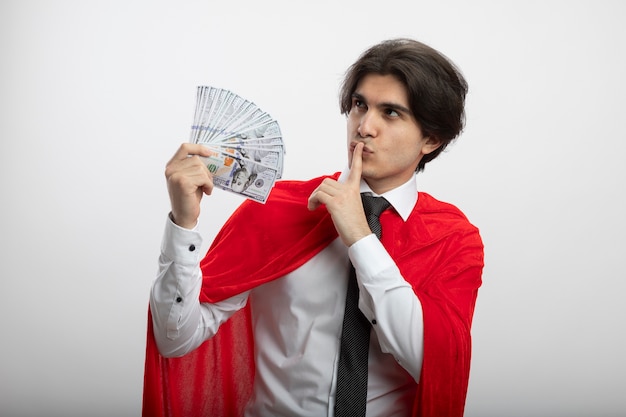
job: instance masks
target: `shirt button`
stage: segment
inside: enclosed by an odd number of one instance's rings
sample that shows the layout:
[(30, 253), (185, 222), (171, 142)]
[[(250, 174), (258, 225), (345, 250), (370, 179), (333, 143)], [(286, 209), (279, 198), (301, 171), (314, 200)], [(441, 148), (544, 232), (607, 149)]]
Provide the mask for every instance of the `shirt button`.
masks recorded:
[(372, 319), (371, 323), (373, 324), (371, 325), (376, 325), (377, 323), (376, 319)]
[(182, 300), (182, 296), (181, 298), (180, 296), (176, 298), (176, 302), (178, 303), (182, 302), (183, 298)]
[(195, 245), (191, 244), (188, 249), (189, 249), (190, 253), (191, 252), (195, 251), (196, 248)]

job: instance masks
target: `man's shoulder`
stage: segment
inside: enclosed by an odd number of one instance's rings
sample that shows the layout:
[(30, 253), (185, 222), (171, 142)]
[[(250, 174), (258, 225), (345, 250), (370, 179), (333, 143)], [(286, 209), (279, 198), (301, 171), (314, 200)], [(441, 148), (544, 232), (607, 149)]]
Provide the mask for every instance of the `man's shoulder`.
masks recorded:
[(423, 212), (437, 212), (448, 213), (454, 216), (460, 216), (465, 217), (464, 213), (455, 205), (451, 203), (443, 201), (435, 197), (428, 193), (420, 191), (418, 194), (419, 195), (417, 208)]
[(462, 210), (455, 205), (438, 199), (427, 193), (423, 192), (419, 192), (418, 201), (416, 205), (415, 210), (423, 222), (432, 226), (439, 225), (445, 225), (446, 229), (452, 227), (456, 229), (477, 230), (476, 226), (472, 224)]

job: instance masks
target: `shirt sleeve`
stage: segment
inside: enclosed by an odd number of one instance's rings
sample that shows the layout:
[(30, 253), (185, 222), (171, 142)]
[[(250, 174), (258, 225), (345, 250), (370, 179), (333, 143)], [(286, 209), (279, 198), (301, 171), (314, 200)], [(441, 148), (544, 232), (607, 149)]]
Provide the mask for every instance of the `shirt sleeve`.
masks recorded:
[(359, 308), (368, 319), (376, 332), (382, 351), (393, 355), (400, 365), (411, 374), (415, 381), (419, 382), (423, 356), (423, 315), (421, 303), (410, 285), (402, 276), (396, 264), (379, 240), (372, 234), (353, 244), (349, 249), (349, 255), (356, 271), (360, 291)]
[(152, 286), (150, 296), (150, 305), (153, 321), (155, 339), (161, 355), (168, 357), (178, 357), (190, 352), (216, 333), (220, 326), (238, 310), (245, 306), (248, 296), (248, 291), (220, 302), (211, 304), (199, 302), (199, 296), (202, 285), (202, 275), (199, 265), (201, 260), (200, 249), (202, 245), (202, 238), (197, 229), (190, 230), (179, 227), (168, 218), (161, 246), (161, 252), (158, 264), (158, 274)]

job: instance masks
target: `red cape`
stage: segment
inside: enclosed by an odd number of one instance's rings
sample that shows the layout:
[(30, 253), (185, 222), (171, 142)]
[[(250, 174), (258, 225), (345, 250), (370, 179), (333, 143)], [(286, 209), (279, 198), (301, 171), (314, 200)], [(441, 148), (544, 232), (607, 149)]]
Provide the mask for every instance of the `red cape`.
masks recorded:
[[(439, 201), (425, 193), (420, 193), (417, 204), (406, 222), (390, 209), (381, 215), (383, 230), (382, 242), (421, 301), (424, 320), (424, 354), (422, 370), (413, 408), (413, 415), (423, 417), (462, 416), (469, 378), (471, 347), (470, 329), (483, 266), (483, 245), (477, 230), (456, 207)], [(203, 273), (203, 284), (200, 302), (216, 302), (285, 275), (308, 261), (337, 237), (330, 215), (323, 207), (311, 213), (307, 208), (308, 197), (324, 177), (306, 182), (282, 181), (277, 183), (265, 205), (247, 200), (237, 209), (218, 234), (201, 265)], [(164, 358), (159, 355), (152, 331), (152, 321), (149, 314), (144, 382), (143, 417), (241, 416), (251, 394), (254, 375), (253, 344), (248, 307), (237, 313), (222, 326), (216, 336), (182, 358)]]

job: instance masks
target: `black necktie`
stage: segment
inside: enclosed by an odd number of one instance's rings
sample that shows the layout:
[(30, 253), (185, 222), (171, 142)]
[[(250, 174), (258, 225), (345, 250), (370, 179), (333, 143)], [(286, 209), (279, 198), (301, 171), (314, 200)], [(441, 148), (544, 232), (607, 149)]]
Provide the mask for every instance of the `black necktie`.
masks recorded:
[[(346, 299), (345, 313), (343, 323), (338, 370), (335, 409), (335, 417), (365, 416), (367, 393), (368, 350), (371, 327), (369, 322), (358, 307), (359, 291), (354, 268), (350, 263), (350, 274)], [(361, 194), (363, 206), (370, 229), (380, 240), (381, 234), (381, 226), (378, 218), (382, 212), (390, 206), (389, 202), (383, 198)]]

